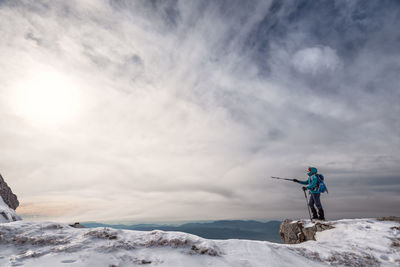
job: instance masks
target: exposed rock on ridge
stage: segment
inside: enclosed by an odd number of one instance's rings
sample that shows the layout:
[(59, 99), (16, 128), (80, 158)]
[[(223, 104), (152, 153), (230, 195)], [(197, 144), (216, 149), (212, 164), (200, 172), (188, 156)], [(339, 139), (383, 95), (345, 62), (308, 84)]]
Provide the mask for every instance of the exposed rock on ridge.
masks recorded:
[(5, 203), (12, 209), (14, 210), (19, 206), (19, 202), (16, 195), (13, 193), (11, 189), (4, 180), (0, 173), (0, 195)]
[(319, 222), (312, 224), (309, 226), (305, 226), (303, 222), (298, 220), (294, 221), (287, 219), (281, 223), (280, 228), (280, 234), (282, 238), (286, 244), (296, 244), (310, 240), (315, 240), (315, 236), (316, 232), (318, 232), (334, 228), (334, 227), (327, 223), (323, 223)]
[(394, 216), (388, 216), (384, 217), (380, 217), (376, 219), (379, 221), (394, 221), (400, 223), (400, 217)]

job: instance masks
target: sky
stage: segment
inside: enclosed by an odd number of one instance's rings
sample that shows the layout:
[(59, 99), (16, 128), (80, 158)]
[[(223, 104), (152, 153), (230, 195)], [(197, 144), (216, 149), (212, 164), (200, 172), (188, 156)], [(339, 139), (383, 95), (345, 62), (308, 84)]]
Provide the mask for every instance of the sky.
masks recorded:
[(197, 1), (82, 0), (60, 1), (0, 0), (0, 172), (21, 202), (17, 212), (29, 220), (156, 222), (229, 219), (250, 219), (265, 220), (307, 217), (306, 202), (299, 184), (269, 178), (275, 176), (305, 179), (307, 166), (315, 166), (324, 176), (330, 193), (321, 196), (327, 219), (400, 215), (400, 30), (400, 2), (393, 0), (317, 0), (275, 1), (207, 0)]

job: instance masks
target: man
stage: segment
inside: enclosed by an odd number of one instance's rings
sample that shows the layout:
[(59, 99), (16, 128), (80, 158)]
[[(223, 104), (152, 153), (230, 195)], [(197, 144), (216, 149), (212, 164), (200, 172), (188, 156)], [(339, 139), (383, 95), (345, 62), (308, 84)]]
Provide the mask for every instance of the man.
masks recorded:
[[(321, 192), (319, 188), (319, 180), (317, 174), (318, 170), (314, 167), (309, 167), (307, 172), (308, 176), (309, 176), (307, 181), (300, 181), (296, 179), (292, 181), (305, 185), (302, 190), (309, 190), (310, 196), (309, 202), (308, 204), (311, 210), (313, 215), (313, 219), (325, 220), (323, 207), (322, 206), (320, 200), (320, 194)], [(314, 206), (314, 204), (317, 208), (318, 210), (318, 214)]]

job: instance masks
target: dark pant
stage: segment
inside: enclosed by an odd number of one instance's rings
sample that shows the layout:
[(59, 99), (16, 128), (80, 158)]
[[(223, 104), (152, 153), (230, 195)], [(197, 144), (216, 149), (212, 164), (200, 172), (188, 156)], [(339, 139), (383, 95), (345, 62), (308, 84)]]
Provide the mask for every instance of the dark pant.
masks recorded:
[[(320, 201), (320, 193), (310, 193), (310, 198), (309, 203), (308, 203), (313, 215), (313, 219), (319, 219), (324, 220), (324, 213), (323, 208)], [(318, 214), (317, 215), (317, 211), (314, 206), (314, 205), (316, 206), (318, 210)]]

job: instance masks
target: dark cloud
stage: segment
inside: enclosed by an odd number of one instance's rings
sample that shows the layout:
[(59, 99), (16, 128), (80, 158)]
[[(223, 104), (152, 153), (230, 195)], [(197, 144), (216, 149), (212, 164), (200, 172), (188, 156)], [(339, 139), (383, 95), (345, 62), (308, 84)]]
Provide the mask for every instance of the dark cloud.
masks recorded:
[(132, 63), (140, 65), (143, 65), (143, 61), (140, 57), (140, 56), (133, 54), (135, 55), (130, 56), (127, 60), (127, 64)]
[(25, 38), (30, 40), (36, 43), (36, 45), (41, 45), (42, 41), (40, 37), (35, 36), (32, 32), (28, 32), (25, 36)]

